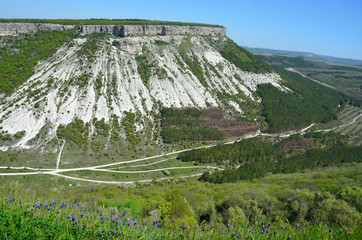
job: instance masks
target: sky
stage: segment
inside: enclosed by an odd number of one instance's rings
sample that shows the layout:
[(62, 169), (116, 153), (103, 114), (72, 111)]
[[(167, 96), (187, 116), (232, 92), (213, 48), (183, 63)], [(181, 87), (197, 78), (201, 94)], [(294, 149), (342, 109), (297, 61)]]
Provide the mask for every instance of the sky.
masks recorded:
[(309, 52), (324, 55), (362, 60), (362, 0), (222, 0), (168, 0), (164, 1), (158, 0), (104, 0), (100, 1), (90, 0), (64, 0), (60, 1), (42, 0), (1, 0), (0, 18), (24, 18), (55, 19), (59, 18), (84, 19), (94, 18), (139, 19), (208, 23), (222, 25), (227, 28), (227, 35), (237, 43), (242, 46)]

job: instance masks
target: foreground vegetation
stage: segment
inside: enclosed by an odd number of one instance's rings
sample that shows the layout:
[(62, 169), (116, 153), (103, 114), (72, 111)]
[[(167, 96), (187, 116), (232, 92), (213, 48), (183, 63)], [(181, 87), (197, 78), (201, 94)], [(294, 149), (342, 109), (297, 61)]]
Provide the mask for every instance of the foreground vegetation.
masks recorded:
[[(289, 236), (293, 239), (360, 239), (362, 228), (358, 224), (361, 219), (361, 200), (360, 175), (362, 164), (346, 164), (341, 167), (321, 168), (303, 173), (268, 175), (257, 180), (234, 183), (213, 185), (195, 180), (178, 180), (156, 184), (140, 184), (135, 188), (118, 188), (114, 186), (92, 186), (88, 184), (82, 184), (74, 189), (66, 189), (72, 181), (58, 181), (56, 177), (44, 176), (33, 176), (33, 181), (25, 180), (28, 176), (21, 176), (10, 179), (0, 178), (1, 184), (0, 218), (1, 234), (0, 238), (4, 239), (10, 236), (14, 239), (26, 238), (37, 239), (62, 238), (75, 239), (93, 238), (150, 239), (226, 239), (243, 238), (262, 239), (266, 238), (285, 239)], [(37, 188), (37, 193), (33, 193), (33, 188)], [(32, 181), (32, 186), (27, 185)], [(190, 209), (194, 212), (194, 217)]]

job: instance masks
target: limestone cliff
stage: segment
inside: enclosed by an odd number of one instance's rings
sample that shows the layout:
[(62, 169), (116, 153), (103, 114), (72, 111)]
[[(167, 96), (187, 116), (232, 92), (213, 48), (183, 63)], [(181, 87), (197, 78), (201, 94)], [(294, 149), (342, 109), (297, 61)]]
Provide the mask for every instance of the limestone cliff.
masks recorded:
[(22, 33), (33, 33), (39, 30), (68, 30), (74, 28), (74, 25), (62, 25), (58, 24), (38, 23), (0, 23), (0, 36), (16, 35)]
[(126, 37), (131, 36), (154, 35), (185, 35), (189, 34), (194, 35), (219, 35), (223, 36), (226, 35), (226, 28), (207, 27), (195, 26), (188, 26), (166, 25), (80, 25), (77, 30), (82, 34), (88, 34), (96, 32), (105, 32), (117, 36)]
[[(160, 25), (79, 25), (77, 29), (81, 34), (88, 34), (96, 32), (105, 32), (111, 34), (115, 36), (126, 37), (133, 36), (156, 35), (185, 35), (189, 34), (194, 35), (218, 35), (222, 36), (226, 35), (226, 28), (225, 28), (194, 26), (161, 25)], [(39, 30), (67, 30), (71, 29), (75, 27), (74, 25), (63, 25), (59, 24), (39, 23), (0, 23), (0, 36), (15, 35), (23, 33), (33, 33)]]

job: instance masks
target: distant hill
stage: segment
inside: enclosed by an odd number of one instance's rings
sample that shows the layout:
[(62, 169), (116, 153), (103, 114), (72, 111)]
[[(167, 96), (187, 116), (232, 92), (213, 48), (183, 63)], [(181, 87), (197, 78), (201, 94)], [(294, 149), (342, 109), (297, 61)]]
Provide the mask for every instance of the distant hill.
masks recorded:
[(284, 55), (302, 57), (306, 59), (321, 61), (322, 61), (339, 64), (348, 65), (357, 65), (361, 66), (362, 64), (362, 60), (359, 60), (347, 58), (341, 58), (329, 56), (320, 55), (312, 53), (306, 52), (289, 51), (283, 50), (268, 49), (260, 48), (254, 48), (244, 47), (244, 48), (253, 53), (260, 53), (269, 54)]

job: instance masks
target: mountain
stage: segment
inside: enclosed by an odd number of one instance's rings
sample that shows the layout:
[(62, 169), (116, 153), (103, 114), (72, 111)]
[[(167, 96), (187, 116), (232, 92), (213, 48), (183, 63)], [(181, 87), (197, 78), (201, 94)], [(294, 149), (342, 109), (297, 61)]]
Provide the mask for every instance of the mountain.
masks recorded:
[(339, 106), (354, 100), (293, 73), (270, 66), (233, 42), (226, 34), (226, 29), (220, 26), (161, 24), (139, 24), (63, 25), (59, 23), (7, 23), (0, 23), (0, 92), (2, 97), (0, 104), (0, 150), (7, 151), (3, 158), (12, 159), (14, 154), (23, 153), (28, 164), (47, 166), (55, 159), (57, 153), (62, 153), (62, 163), (72, 165), (106, 162), (124, 155), (130, 157), (160, 154), (171, 149), (183, 149), (191, 144), (198, 144), (202, 141), (231, 140), (262, 131), (277, 132), (304, 128), (313, 123), (335, 120)]
[(23, 20), (6, 21), (0, 19), (0, 186), (0, 211), (1, 239), (91, 239), (115, 236), (126, 239), (187, 239), (264, 238), (271, 234), (279, 239), (321, 239), (352, 239), (360, 233), (361, 207), (360, 173), (362, 169), (361, 101), (316, 82), (313, 75), (306, 77), (298, 70), (305, 68), (312, 73), (351, 77), (359, 76), (359, 68), (339, 65), (320, 67), (322, 63), (301, 58), (270, 55), (254, 55), (236, 44), (226, 36), (226, 28), (217, 25), (137, 20)]
[(244, 47), (244, 48), (253, 53), (260, 54), (268, 54), (283, 55), (301, 57), (308, 59), (326, 62), (337, 64), (350, 65), (360, 65), (362, 64), (362, 60), (353, 59), (347, 58), (341, 58), (330, 56), (320, 55), (312, 53), (306, 52), (291, 51), (283, 50), (268, 49), (262, 48), (256, 48)]
[[(2, 150), (9, 147), (24, 148), (32, 148), (46, 144), (64, 134), (65, 127), (77, 122), (87, 129), (80, 133), (82, 141), (92, 141), (90, 136), (97, 135), (97, 128), (103, 124), (109, 131), (105, 140), (105, 145), (109, 144), (113, 136), (111, 132), (116, 132), (124, 138), (131, 133), (144, 132), (158, 127), (158, 114), (162, 108), (169, 107), (179, 108), (186, 107), (204, 108), (209, 107), (221, 108), (232, 116), (237, 116), (252, 122), (259, 115), (256, 108), (251, 108), (248, 103), (261, 101), (255, 94), (258, 84), (269, 83), (284, 91), (288, 90), (280, 84), (282, 78), (265, 64), (246, 51), (240, 49), (226, 36), (224, 28), (198, 27), (194, 26), (132, 25), (83, 25), (74, 30), (68, 30), (57, 25), (54, 32), (51, 24), (46, 25), (48, 29), (40, 24), (22, 23), (0, 23), (3, 35), (18, 35), (2, 37), (3, 68), (17, 60), (19, 68), (7, 67), (5, 72), (10, 73), (2, 76), (1, 83), (4, 96), (2, 100), (0, 114), (2, 133)], [(122, 119), (131, 114), (133, 118), (131, 130), (127, 130)], [(37, 52), (45, 53), (47, 48), (52, 49), (41, 58), (33, 59)], [(154, 130), (147, 134), (139, 138), (154, 139)], [(126, 35), (130, 37), (120, 37)]]

